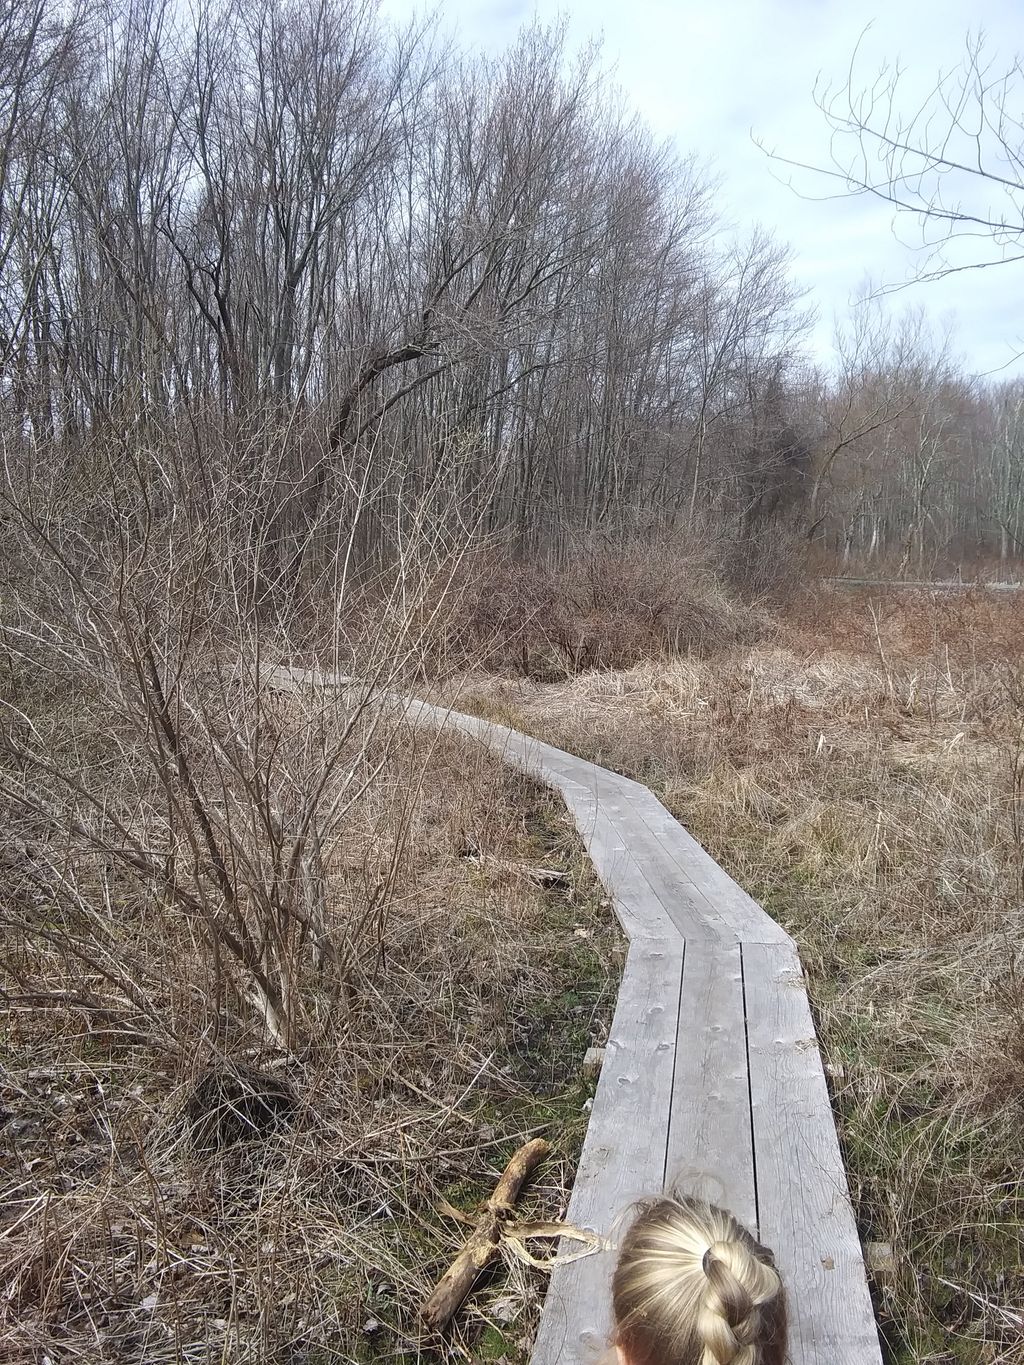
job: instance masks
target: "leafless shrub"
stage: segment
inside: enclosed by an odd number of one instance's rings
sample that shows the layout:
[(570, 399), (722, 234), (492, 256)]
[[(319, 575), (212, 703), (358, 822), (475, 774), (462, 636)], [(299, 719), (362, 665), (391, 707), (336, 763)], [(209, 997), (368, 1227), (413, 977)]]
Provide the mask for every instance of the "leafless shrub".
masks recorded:
[[(529, 1128), (544, 1124), (559, 1152), (538, 1183), (536, 1212), (551, 1218), (564, 1207), (569, 1161), (586, 1121), (576, 1075), (584, 1047), (601, 1028), (614, 993), (608, 925), (558, 805), (471, 748), (444, 742), (426, 754), (393, 750), (367, 799), (352, 809), (343, 840), (325, 865), (328, 924), (344, 925), (367, 892), (362, 865), (369, 845), (402, 848), (381, 951), (360, 965), (360, 1002), (297, 1052), (286, 1053), (252, 1037), (209, 1043), (212, 1006), (194, 989), (201, 948), (180, 938), (173, 958), (153, 935), (137, 944), (138, 956), (168, 971), (158, 1007), (192, 1024), (173, 1051), (82, 1001), (74, 962), (54, 953), (39, 963), (48, 998), (41, 1008), (4, 975), (4, 1005), (14, 1051), (5, 1060), (1, 1157), (13, 1217), (5, 1230), (0, 1332), (5, 1359), (29, 1362), (42, 1350), (172, 1361), (200, 1358), (214, 1348), (271, 1361), (288, 1351), (392, 1353), (419, 1349), (416, 1309), (459, 1232), (435, 1213), (442, 1198), (469, 1211), (507, 1152)], [(493, 1298), (507, 1319), (510, 1348), (528, 1331), (543, 1282), (518, 1273), (476, 1302), (459, 1328), (469, 1342), (487, 1320)], [(563, 867), (567, 880), (547, 893), (501, 871), (499, 859), (477, 867), (458, 855), (467, 832), (479, 847)], [(130, 936), (136, 907), (113, 895), (114, 929)], [(540, 832), (524, 836), (524, 819)]]
[(727, 590), (716, 571), (714, 550), (694, 547), (691, 539), (665, 536), (608, 544), (582, 543), (555, 562), (522, 561), (498, 550), (470, 555), (460, 573), (458, 590), (437, 641), (439, 650), (429, 671), (444, 676), (476, 667), (517, 671), (536, 678), (559, 677), (594, 669), (622, 667), (652, 656), (713, 649), (756, 634), (766, 625), (760, 611)]
[[(392, 574), (391, 593), (382, 595), (377, 633), (353, 661), (363, 681), (354, 695), (330, 687), (284, 697), (274, 689), (272, 669), (290, 654), (289, 623), (301, 615), (294, 604), (279, 612), (280, 593), (263, 585), (264, 541), (248, 531), (260, 491), (236, 485), (231, 503), (218, 509), (192, 495), (164, 515), (139, 463), (115, 471), (79, 521), (67, 517), (65, 506), (42, 503), (9, 470), (5, 507), (19, 547), (20, 590), (7, 611), (3, 641), (17, 688), (4, 705), (2, 781), (24, 874), (57, 917), (46, 930), (22, 916), (20, 928), (71, 954), (115, 992), (105, 1006), (152, 1018), (163, 972), (143, 977), (137, 961), (110, 962), (111, 870), (138, 901), (139, 930), (160, 931), (171, 952), (183, 932), (203, 941), (209, 976), (195, 985), (214, 1005), (213, 1018), (231, 1031), (258, 1017), (273, 1042), (292, 1050), (349, 1001), (352, 972), (380, 934), (390, 890), (387, 857), (366, 869), (377, 886), (364, 913), (338, 937), (323, 922), (322, 869), (350, 809), (374, 779), (367, 746), (387, 752), (393, 723), (368, 701), (402, 675), (417, 642), (418, 596), (431, 582), (431, 530), (420, 520)], [(318, 656), (336, 664), (343, 651), (344, 569), (335, 566), (305, 589), (309, 603), (323, 596), (315, 640)], [(40, 675), (58, 692), (41, 708), (32, 692)], [(305, 983), (316, 980), (315, 1003)]]

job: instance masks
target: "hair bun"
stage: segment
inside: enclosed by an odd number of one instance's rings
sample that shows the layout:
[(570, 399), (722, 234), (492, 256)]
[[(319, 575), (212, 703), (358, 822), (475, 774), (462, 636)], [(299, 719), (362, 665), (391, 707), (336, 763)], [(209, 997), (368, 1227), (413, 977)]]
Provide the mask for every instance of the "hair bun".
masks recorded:
[(711, 1243), (703, 1257), (705, 1271), (707, 1271), (708, 1262), (712, 1260), (731, 1262), (736, 1251), (736, 1243), (722, 1240)]
[(629, 1232), (614, 1275), (613, 1296), (618, 1342), (633, 1365), (662, 1365), (666, 1361), (726, 1365), (784, 1365), (786, 1342), (786, 1305), (779, 1277), (768, 1255), (730, 1213), (695, 1201), (667, 1198), (645, 1207)]
[[(747, 1283), (749, 1251), (740, 1240), (717, 1240), (710, 1245), (704, 1254), (702, 1264), (707, 1281), (706, 1308), (723, 1320), (731, 1331), (734, 1347), (746, 1344), (749, 1338), (750, 1319), (755, 1303)], [(732, 1360), (732, 1355), (725, 1356), (715, 1353), (719, 1361)]]

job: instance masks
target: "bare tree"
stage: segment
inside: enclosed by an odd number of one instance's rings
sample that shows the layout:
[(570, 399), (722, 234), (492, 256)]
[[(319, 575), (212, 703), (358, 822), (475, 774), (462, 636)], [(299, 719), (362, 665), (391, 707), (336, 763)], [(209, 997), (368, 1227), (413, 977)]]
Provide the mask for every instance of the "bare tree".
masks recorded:
[(886, 430), (896, 423), (911, 407), (917, 395), (908, 375), (916, 338), (920, 335), (921, 319), (905, 318), (902, 324), (895, 324), (889, 315), (865, 299), (853, 311), (847, 324), (836, 328), (837, 375), (827, 387), (821, 404), (822, 428), (815, 457), (808, 506), (808, 538), (813, 539), (829, 511), (822, 506), (823, 495), (832, 480), (837, 463), (852, 452), (883, 440)]
[(792, 367), (802, 323), (779, 247), (761, 238), (722, 246), (715, 238), (714, 185), (698, 162), (656, 144), (639, 124), (612, 104), (594, 53), (567, 65), (562, 31), (529, 27), (502, 58), (486, 61), (439, 48), (429, 29), (387, 27), (363, 0), (208, 0), (189, 14), (160, 0), (60, 17), (54, 0), (39, 0), (34, 25), (9, 27), (9, 133), (0, 208), (10, 229), (0, 270), (8, 328), (10, 413), (34, 456), (79, 478), (94, 450), (132, 465), (140, 445), (176, 433), (175, 490), (153, 472), (150, 495), (163, 516), (200, 484), (212, 503), (224, 497), (249, 524), (231, 546), (260, 545), (253, 602), (300, 601), (334, 547), (334, 526), (356, 519), (352, 556), (364, 566), (390, 557), (391, 504), (445, 486), (469, 524), (515, 537), (523, 547), (558, 546), (571, 534), (704, 515), (736, 489), (732, 418), (749, 407), (750, 379)]
[[(967, 35), (963, 59), (955, 69), (940, 71), (923, 96), (909, 89), (908, 71), (898, 64), (884, 64), (872, 78), (860, 75), (862, 38), (842, 86), (824, 83), (815, 88), (815, 99), (831, 130), (831, 165), (807, 168), (834, 181), (838, 194), (870, 196), (892, 206), (896, 231), (905, 222), (914, 232), (906, 241), (921, 252), (920, 280), (1020, 261), (1024, 256), (1024, 71), (1020, 58), (991, 55), (981, 33)], [(777, 156), (784, 165), (800, 165)]]

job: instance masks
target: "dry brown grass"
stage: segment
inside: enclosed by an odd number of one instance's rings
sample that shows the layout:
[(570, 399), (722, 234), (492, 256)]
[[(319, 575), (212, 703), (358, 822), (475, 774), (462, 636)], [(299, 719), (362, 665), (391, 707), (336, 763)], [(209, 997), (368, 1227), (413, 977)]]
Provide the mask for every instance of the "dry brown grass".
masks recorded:
[[(535, 1213), (558, 1215), (585, 1122), (582, 1054), (610, 1017), (617, 963), (611, 918), (559, 803), (472, 749), (408, 730), (380, 696), (403, 687), (428, 655), (471, 538), (448, 494), (432, 490), (372, 514), (393, 552), (373, 570), (360, 552), (365, 487), (325, 544), (314, 521), (282, 538), (274, 487), (215, 461), (201, 488), (185, 448), (156, 453), (111, 442), (74, 498), (7, 459), (0, 482), (4, 590), (0, 595), (0, 1085), (0, 1358), (9, 1361), (302, 1362), (521, 1354), (538, 1298), (538, 1277), (517, 1264), (475, 1300), (450, 1341), (424, 1341), (415, 1310), (463, 1234), (437, 1204), (472, 1210), (526, 1131), (545, 1130), (556, 1150), (534, 1192)], [(362, 679), (356, 688), (268, 686), (274, 664), (303, 658)], [(564, 865), (568, 877), (545, 889), (515, 871), (515, 862)]]
[[(581, 1052), (607, 1028), (620, 958), (609, 917), (565, 812), (555, 799), (468, 745), (399, 730), (386, 746), (353, 741), (353, 754), (379, 771), (364, 797), (353, 804), (325, 867), (327, 932), (339, 943), (372, 912), (379, 922), (350, 962), (342, 990), (329, 969), (305, 982), (306, 1016), (321, 1023), (292, 1053), (276, 1049), (229, 997), (211, 994), (208, 943), (149, 889), (78, 855), (77, 884), (85, 902), (107, 895), (102, 934), (70, 923), (67, 905), (45, 894), (30, 861), (54, 856), (55, 848), (9, 827), (4, 839), (2, 1176), (5, 1192), (0, 1262), (0, 1353), (5, 1361), (344, 1361), (523, 1354), (544, 1279), (514, 1263), (475, 1298), (450, 1343), (425, 1343), (415, 1311), (461, 1237), (461, 1228), (437, 1214), (440, 1199), (470, 1212), (526, 1132), (544, 1131), (557, 1149), (532, 1194), (530, 1212), (560, 1217), (586, 1118)], [(501, 863), (467, 859), (466, 847), (568, 871), (566, 884), (543, 889)], [(137, 1003), (118, 988), (128, 979), (148, 983)], [(74, 956), (74, 944), (88, 943), (92, 962)], [(78, 743), (88, 730), (77, 713)]]
[(807, 594), (781, 619), (771, 641), (729, 649), (710, 660), (691, 657), (584, 675), (554, 686), (468, 679), (463, 690), (477, 708), (650, 783), (708, 848), (798, 939), (809, 976), (860, 1226), (865, 1240), (891, 1244), (894, 1261), (875, 1275), (875, 1303), (892, 1359), (904, 1362), (1024, 1362), (1024, 956), (1022, 772), (1024, 600), (976, 593), (953, 597)]

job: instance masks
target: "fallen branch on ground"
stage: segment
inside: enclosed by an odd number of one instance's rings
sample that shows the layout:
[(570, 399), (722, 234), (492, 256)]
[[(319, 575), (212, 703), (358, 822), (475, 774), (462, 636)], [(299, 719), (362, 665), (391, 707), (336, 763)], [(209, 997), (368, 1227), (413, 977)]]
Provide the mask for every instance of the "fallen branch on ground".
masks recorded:
[(561, 869), (538, 866), (479, 852), (472, 852), (465, 855), (467, 861), (483, 869), (488, 869), (526, 879), (546, 888), (567, 884), (569, 880), (569, 873)]
[(477, 1280), (498, 1252), (503, 1230), (524, 1187), (550, 1150), (549, 1142), (538, 1138), (522, 1146), (509, 1161), (491, 1196), (486, 1202), (462, 1250), (436, 1286), (422, 1310), (422, 1320), (429, 1329), (441, 1331), (449, 1324), (471, 1291)]

